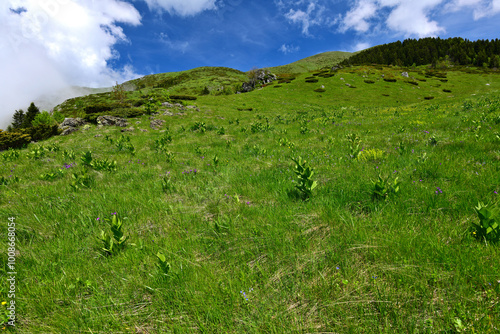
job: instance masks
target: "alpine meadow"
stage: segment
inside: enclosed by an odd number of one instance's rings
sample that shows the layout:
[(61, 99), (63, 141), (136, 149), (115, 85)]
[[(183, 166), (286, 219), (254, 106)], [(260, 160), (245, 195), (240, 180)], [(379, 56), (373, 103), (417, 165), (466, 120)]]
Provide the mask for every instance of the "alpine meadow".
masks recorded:
[[(39, 112), (34, 104), (26, 113), (17, 110), (10, 128), (0, 132), (0, 233), (5, 250), (12, 246), (12, 254), (0, 252), (2, 277), (10, 277), (15, 265), (15, 284), (0, 286), (0, 321), (5, 332), (38, 333), (500, 333), (500, 42), (429, 38), (382, 45), (358, 52), (327, 52), (287, 65), (244, 72), (224, 67), (201, 67), (186, 71), (150, 75), (110, 87), (108, 91), (70, 99), (48, 112)], [(7, 326), (11, 315), (12, 285), (15, 291), (15, 326)], [(15, 220), (15, 232), (9, 229), (9, 219)], [(7, 245), (14, 232), (15, 246)]]

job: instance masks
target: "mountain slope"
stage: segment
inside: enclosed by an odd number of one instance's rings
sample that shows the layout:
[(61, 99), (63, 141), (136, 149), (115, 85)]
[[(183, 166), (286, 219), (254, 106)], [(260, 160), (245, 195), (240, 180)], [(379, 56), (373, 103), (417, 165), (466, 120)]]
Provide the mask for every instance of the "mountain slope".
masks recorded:
[(268, 68), (274, 73), (277, 74), (283, 74), (288, 73), (292, 74), (301, 73), (317, 70), (327, 67), (331, 67), (352, 56), (354, 54), (349, 52), (335, 51), (322, 53), (302, 59), (292, 63), (285, 65)]

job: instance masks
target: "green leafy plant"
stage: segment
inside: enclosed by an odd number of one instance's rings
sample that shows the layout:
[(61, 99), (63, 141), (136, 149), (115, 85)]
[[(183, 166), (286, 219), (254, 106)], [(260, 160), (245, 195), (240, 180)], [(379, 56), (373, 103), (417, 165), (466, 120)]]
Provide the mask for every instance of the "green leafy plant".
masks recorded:
[(172, 136), (167, 132), (165, 132), (160, 138), (155, 140), (154, 143), (154, 149), (155, 149), (157, 153), (161, 151), (165, 151), (168, 144), (170, 144), (172, 141)]
[(218, 156), (214, 156), (214, 158), (212, 159), (214, 167), (218, 167), (219, 165), (219, 161), (220, 163)]
[(108, 171), (116, 171), (117, 167), (117, 162), (115, 161), (108, 161), (108, 159), (93, 159), (90, 165), (93, 169), (97, 170)]
[(373, 187), (372, 198), (375, 200), (386, 200), (390, 194), (397, 194), (400, 189), (400, 182), (397, 176), (393, 182), (389, 182), (389, 177), (383, 179), (379, 173), (378, 179), (376, 181), (372, 181), (374, 188)]
[(175, 161), (176, 155), (175, 157), (175, 153), (171, 152), (165, 152), (165, 160), (167, 163), (171, 163), (171, 162)]
[(175, 192), (176, 188), (170, 177), (166, 176), (162, 178), (162, 182), (161, 184), (163, 192), (168, 193), (170, 193)]
[(60, 147), (59, 145), (55, 143), (50, 143), (52, 144), (49, 144), (45, 147), (47, 151), (52, 152), (58, 152), (60, 151)]
[(123, 224), (119, 217), (118, 219), (116, 213), (112, 218), (110, 227), (111, 231), (111, 235), (109, 235), (102, 230), (99, 239), (103, 244), (102, 250), (105, 255), (113, 255), (117, 253), (125, 248), (125, 244), (129, 237), (124, 235), (123, 230)]
[(300, 157), (297, 159), (292, 158), (296, 165), (294, 167), (294, 172), (297, 176), (298, 182), (294, 187), (299, 191), (301, 195), (304, 200), (308, 200), (312, 195), (312, 190), (317, 187), (317, 182), (312, 180), (312, 176), (314, 175), (313, 169), (309, 166), (306, 161)]
[(76, 156), (75, 152), (72, 150), (64, 150), (62, 154), (64, 159), (68, 159), (70, 162), (75, 160)]
[(290, 141), (286, 138), (280, 138), (278, 142), (279, 146), (284, 147), (292, 148), (293, 149), (295, 145), (294, 143)]
[(225, 135), (225, 128), (223, 127), (221, 127), (215, 132), (219, 135)]
[(477, 239), (481, 241), (490, 242), (496, 242), (500, 241), (500, 209), (498, 204), (486, 205), (478, 201), (478, 204), (475, 210), (479, 219), (479, 223), (473, 222), (471, 229), (472, 235)]
[(73, 173), (72, 176), (72, 183), (71, 181), (70, 186), (73, 190), (77, 191), (82, 189), (83, 188), (89, 188), (93, 185), (94, 181), (93, 177), (89, 175), (85, 172), (81, 174)]
[(27, 153), (27, 157), (31, 159), (37, 160), (42, 158), (45, 157), (46, 153), (46, 151), (44, 147), (42, 146), (39, 146), (35, 147)]
[(170, 271), (171, 267), (170, 263), (166, 261), (166, 258), (164, 254), (160, 251), (158, 251), (156, 255), (158, 262), (156, 265), (159, 269), (162, 274), (164, 275), (168, 275), (169, 271)]
[[(133, 155), (135, 154), (135, 148), (130, 142), (130, 138), (129, 136), (121, 135), (115, 142), (115, 146), (117, 147), (118, 151), (127, 151)], [(110, 139), (112, 144), (113, 144), (113, 140), (111, 139)]]
[(349, 151), (350, 149), (349, 155), (352, 159), (356, 159), (360, 156), (362, 152), (360, 147), (362, 142), (360, 138), (355, 134), (354, 133), (350, 133), (346, 135), (346, 139), (349, 143)]
[(195, 149), (195, 152), (197, 155), (204, 156), (206, 152), (204, 149), (199, 146), (198, 145)]
[(195, 124), (191, 127), (191, 131), (197, 131), (201, 133), (203, 133), (207, 131), (207, 127), (205, 123), (203, 122), (195, 122)]
[(84, 153), (84, 154), (80, 159), (80, 160), (84, 166), (90, 167), (93, 159), (91, 150)]
[(2, 159), (5, 161), (14, 161), (18, 159), (20, 155), (19, 151), (15, 150), (11, 148), (9, 148), (9, 150), (5, 153), (2, 154)]
[(59, 170), (53, 173), (49, 173), (41, 174), (40, 177), (41, 180), (50, 181), (52, 181), (58, 178), (60, 178), (64, 176), (63, 170), (61, 169), (59, 169)]

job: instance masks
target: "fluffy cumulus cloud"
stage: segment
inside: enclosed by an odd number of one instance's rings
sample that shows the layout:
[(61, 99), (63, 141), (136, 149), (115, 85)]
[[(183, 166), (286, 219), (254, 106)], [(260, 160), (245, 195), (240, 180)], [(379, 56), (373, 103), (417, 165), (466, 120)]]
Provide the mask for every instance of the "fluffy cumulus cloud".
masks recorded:
[(118, 0), (3, 0), (0, 5), (0, 65), (0, 72), (3, 78), (0, 82), (0, 128), (5, 128), (14, 110), (22, 107), (42, 95), (48, 94), (71, 85), (110, 86), (116, 81), (123, 81), (137, 76), (129, 65), (120, 69), (112, 69), (108, 63), (119, 56), (113, 48), (116, 43), (128, 41), (119, 23), (137, 25), (141, 24), (141, 17), (138, 11), (128, 3)]
[(368, 0), (362, 0), (357, 2), (355, 6), (350, 10), (346, 14), (341, 24), (340, 31), (344, 32), (349, 29), (353, 29), (359, 32), (366, 32), (370, 27), (368, 20), (374, 17), (378, 9), (377, 5), (374, 1)]
[(148, 5), (150, 9), (155, 9), (166, 10), (171, 14), (175, 14), (183, 16), (187, 16), (194, 15), (206, 10), (211, 10), (216, 9), (216, 0), (144, 0)]

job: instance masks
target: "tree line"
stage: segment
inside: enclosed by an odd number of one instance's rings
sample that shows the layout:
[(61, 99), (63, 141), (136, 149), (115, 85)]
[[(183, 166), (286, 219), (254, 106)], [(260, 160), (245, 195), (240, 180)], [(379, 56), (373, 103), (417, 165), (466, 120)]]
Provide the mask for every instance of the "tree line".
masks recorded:
[(489, 68), (500, 68), (500, 39), (472, 41), (458, 37), (454, 38), (443, 39), (437, 38), (408, 39), (378, 46), (362, 51), (343, 61), (341, 64), (345, 66), (352, 65), (374, 64), (404, 66), (415, 66), (432, 64), (436, 66), (439, 62), (446, 61), (459, 65), (470, 65)]

